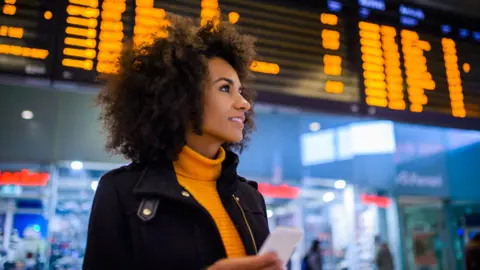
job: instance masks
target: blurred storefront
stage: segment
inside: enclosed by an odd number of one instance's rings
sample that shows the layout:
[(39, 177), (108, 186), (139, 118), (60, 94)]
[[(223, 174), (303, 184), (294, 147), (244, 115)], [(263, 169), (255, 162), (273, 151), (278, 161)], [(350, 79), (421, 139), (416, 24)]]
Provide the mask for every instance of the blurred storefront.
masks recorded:
[[(433, 202), (427, 202), (423, 211), (429, 210), (431, 213), (420, 213), (433, 232), (434, 229), (444, 234), (437, 234), (436, 238), (445, 239), (449, 241), (443, 241), (441, 246), (443, 251), (451, 252), (452, 254), (437, 252), (438, 256), (448, 254), (447, 259), (451, 260), (450, 268), (459, 269), (464, 269), (464, 248), (475, 234), (479, 233), (480, 221), (480, 189), (478, 164), (477, 160), (480, 153), (480, 145), (472, 132), (467, 132), (459, 137), (457, 133), (449, 133), (449, 141), (458, 146), (445, 153), (438, 153), (434, 155), (416, 160), (416, 166), (421, 167), (424, 172), (430, 171), (431, 176), (433, 171), (442, 172), (443, 178), (448, 184), (448, 196), (444, 196), (444, 200), (440, 203), (439, 201)], [(432, 222), (437, 222), (437, 229), (433, 226)], [(432, 214), (441, 210), (438, 209), (442, 209), (441, 213), (433, 215)], [(461, 142), (469, 141), (468, 146)], [(437, 241), (437, 251), (439, 248)]]
[[(360, 195), (360, 203), (356, 203), (355, 243), (350, 242), (358, 256), (351, 261), (363, 269), (371, 269), (372, 255), (363, 256), (363, 250), (372, 251), (373, 236), (378, 235), (387, 242), (394, 257), (396, 269), (463, 269), (463, 250), (466, 240), (473, 235), (478, 226), (475, 221), (479, 201), (478, 183), (474, 183), (478, 176), (478, 171), (473, 161), (480, 153), (478, 145), (480, 132), (400, 124), (387, 121), (373, 121), (363, 120), (337, 127), (313, 132), (307, 129), (302, 136), (303, 161), (304, 169), (311, 176), (344, 179), (355, 188), (356, 193)], [(367, 227), (364, 216), (372, 223), (374, 228), (367, 237), (362, 227)]]
[(0, 262), (2, 266), (6, 263), (23, 265), (33, 258), (42, 265), (48, 257), (50, 232), (48, 228), (49, 221), (54, 216), (55, 212), (57, 189), (55, 174), (55, 168), (49, 165), (35, 164), (22, 164), (0, 163)]

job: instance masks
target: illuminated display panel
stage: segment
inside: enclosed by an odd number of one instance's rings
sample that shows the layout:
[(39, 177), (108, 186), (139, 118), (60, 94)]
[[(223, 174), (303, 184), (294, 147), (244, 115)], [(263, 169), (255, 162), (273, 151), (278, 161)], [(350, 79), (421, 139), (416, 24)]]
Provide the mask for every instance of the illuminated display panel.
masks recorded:
[(274, 0), (184, 0), (180, 1), (142, 0), (61, 0), (57, 1), (37, 0), (3, 0), (0, 15), (0, 70), (4, 72), (40, 76), (55, 80), (95, 83), (99, 74), (116, 72), (117, 60), (126, 40), (132, 40), (135, 45), (151, 42), (154, 37), (166, 38), (167, 33), (160, 28), (169, 24), (165, 14), (172, 13), (200, 19), (200, 23), (219, 17), (237, 25), (240, 31), (257, 37), (258, 58), (250, 65), (256, 76), (253, 86), (262, 93), (278, 93), (288, 97), (298, 97), (292, 104), (312, 97), (309, 107), (322, 109), (331, 103), (331, 109), (344, 110), (354, 102), (377, 108), (376, 114), (385, 113), (385, 117), (405, 119), (423, 119), (431, 114), (459, 118), (476, 118), (480, 116), (480, 30), (477, 21), (428, 9), (377, 0), (340, 1), (336, 0), (317, 1), (308, 7), (301, 6), (307, 2), (282, 6)]
[(477, 22), (449, 14), (442, 14), (433, 10), (421, 8), (417, 6), (387, 2), (379, 0), (359, 0), (358, 17), (359, 17), (358, 30), (360, 44), (363, 81), (363, 89), (365, 93), (365, 101), (369, 106), (389, 108), (389, 110), (408, 111), (414, 114), (419, 112), (421, 118), (424, 112), (439, 113), (457, 118), (475, 118), (480, 117), (480, 29)]
[(44, 0), (29, 1), (27, 0), (5, 0), (0, 2), (0, 70), (4, 72), (33, 76), (49, 77), (51, 70), (52, 50), (55, 40), (55, 32), (50, 30), (54, 27), (53, 19), (54, 1)]
[(103, 0), (101, 8), (102, 10), (100, 17), (101, 18), (100, 25), (100, 31), (98, 37), (98, 52), (96, 70), (100, 73), (104, 73), (108, 74), (117, 72), (118, 68), (118, 60), (123, 49), (123, 44), (125, 40), (125, 35), (124, 31), (125, 27), (125, 23), (122, 19), (127, 11), (127, 0)]
[[(322, 7), (318, 6), (315, 10), (303, 10), (296, 8), (283, 7), (259, 1), (235, 0), (202, 0), (199, 6), (198, 1), (187, 0), (182, 2), (155, 1), (155, 6), (177, 14), (199, 18), (203, 18), (207, 15), (214, 16), (214, 9), (218, 2), (223, 18), (235, 24), (240, 32), (252, 35), (257, 38), (257, 49), (258, 57), (251, 67), (255, 74), (255, 80), (252, 87), (260, 91), (266, 91), (319, 99), (331, 100), (345, 102), (359, 102), (358, 83), (358, 76), (354, 73), (353, 66), (347, 59), (347, 48), (345, 42), (345, 27), (342, 17), (342, 12), (338, 9), (328, 9), (327, 1), (323, 1)], [(340, 2), (333, 1), (341, 6)]]
[(57, 9), (63, 11), (62, 16), (58, 19), (60, 27), (57, 32), (57, 43), (58, 49), (55, 64), (55, 70), (54, 79), (91, 83), (96, 81), (99, 74), (103, 74), (114, 73), (117, 69), (118, 58), (123, 48), (124, 42), (132, 36), (134, 23), (133, 20), (134, 5), (133, 0), (63, 0), (61, 4), (59, 3)]
[(304, 9), (268, 4), (257, 1), (233, 0), (220, 1), (222, 13), (227, 14), (234, 12), (239, 14), (237, 25), (241, 32), (253, 35), (257, 38), (257, 46), (258, 60), (278, 66), (272, 73), (270, 69), (256, 71), (254, 87), (260, 91), (281, 92), (285, 94), (320, 99), (349, 102), (359, 102), (358, 77), (354, 72), (354, 65), (349, 62), (346, 43), (344, 15), (340, 2), (332, 1), (339, 5), (341, 9), (329, 8), (327, 1), (320, 1), (316, 4), (316, 8)]
[[(164, 15), (171, 13), (200, 19), (200, 25), (211, 19), (217, 21), (219, 16), (237, 25), (241, 32), (256, 36), (259, 56), (249, 67), (257, 74), (253, 87), (258, 90), (310, 98), (349, 102), (359, 102), (358, 77), (352, 69), (353, 65), (347, 58), (345, 39), (345, 26), (342, 16), (342, 5), (339, 1), (323, 1), (313, 10), (283, 7), (258, 1), (206, 0), (164, 1), (156, 0), (63, 0), (55, 2), (55, 14), (41, 14), (54, 21), (54, 27), (43, 32), (55, 33), (54, 51), (50, 50), (49, 54), (54, 56), (53, 67), (54, 71), (50, 78), (55, 80), (89, 83), (95, 83), (100, 73), (113, 73), (117, 71), (117, 60), (126, 40), (132, 40), (135, 46), (150, 42), (155, 38), (165, 38), (167, 34), (161, 27), (170, 24)], [(22, 35), (19, 29), (0, 29), (0, 34), (4, 33), (14, 36)], [(4, 11), (14, 14), (15, 10), (10, 3)], [(18, 48), (3, 47), (3, 49), (18, 54)]]
[(137, 0), (135, 10), (135, 24), (134, 28), (133, 39), (135, 46), (141, 46), (146, 44), (150, 44), (157, 38), (164, 38), (168, 37), (168, 33), (165, 29), (170, 23), (166, 17), (167, 13), (164, 9), (156, 7), (153, 0)]

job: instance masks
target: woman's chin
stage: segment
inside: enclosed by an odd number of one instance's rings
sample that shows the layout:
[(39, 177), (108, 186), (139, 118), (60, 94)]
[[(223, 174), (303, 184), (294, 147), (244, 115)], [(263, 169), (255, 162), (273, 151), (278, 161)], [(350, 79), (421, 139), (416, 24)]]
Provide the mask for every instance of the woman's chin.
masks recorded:
[(229, 143), (240, 143), (243, 139), (243, 134), (239, 134), (241, 135), (236, 135), (226, 136), (225, 139), (226, 139), (225, 141)]

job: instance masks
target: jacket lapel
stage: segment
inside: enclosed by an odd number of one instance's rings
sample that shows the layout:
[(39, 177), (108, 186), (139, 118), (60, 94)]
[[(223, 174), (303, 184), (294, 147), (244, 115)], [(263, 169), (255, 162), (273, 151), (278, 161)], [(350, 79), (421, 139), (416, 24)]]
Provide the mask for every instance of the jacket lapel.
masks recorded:
[[(185, 190), (178, 182), (172, 161), (165, 161), (163, 162), (153, 163), (146, 165), (143, 169), (139, 179), (133, 190), (133, 194), (140, 196), (156, 196), (185, 201), (181, 193)], [(220, 196), (227, 194), (230, 196), (237, 190), (239, 181), (236, 169), (238, 165), (238, 156), (234, 153), (227, 150), (225, 162), (222, 165), (222, 173), (217, 182), (217, 190)]]
[(254, 241), (253, 234), (251, 233), (246, 215), (243, 210), (239, 201), (242, 199), (236, 196), (237, 195), (233, 194), (221, 196), (222, 202), (229, 215), (233, 222), (241, 238), (247, 255), (257, 255), (257, 250), (256, 245)]
[(166, 162), (162, 164), (152, 164), (145, 166), (138, 181), (133, 190), (134, 194), (141, 197), (166, 197), (170, 199), (176, 200), (187, 201), (183, 195), (182, 197), (183, 188), (178, 182), (176, 176), (173, 166), (172, 162)]
[[(217, 182), (217, 190), (221, 199), (222, 203), (237, 229), (244, 245), (247, 255), (255, 255), (257, 251), (251, 230), (249, 227), (248, 221), (239, 201), (236, 201), (236, 197), (239, 181), (236, 169), (238, 165), (238, 156), (232, 152), (227, 151), (226, 159), (222, 166), (222, 173)], [(172, 162), (165, 162), (160, 164), (156, 163), (145, 166), (138, 181), (133, 190), (134, 195), (143, 198), (162, 197), (199, 207), (200, 205), (190, 198), (183, 196), (184, 188), (178, 183)]]
[(247, 255), (256, 255), (257, 249), (246, 215), (243, 210), (240, 202), (241, 198), (236, 195), (237, 193), (240, 180), (236, 170), (239, 163), (238, 157), (235, 153), (228, 151), (226, 157), (226, 159), (222, 168), (222, 173), (217, 182), (217, 187), (222, 203), (237, 229), (244, 245)]

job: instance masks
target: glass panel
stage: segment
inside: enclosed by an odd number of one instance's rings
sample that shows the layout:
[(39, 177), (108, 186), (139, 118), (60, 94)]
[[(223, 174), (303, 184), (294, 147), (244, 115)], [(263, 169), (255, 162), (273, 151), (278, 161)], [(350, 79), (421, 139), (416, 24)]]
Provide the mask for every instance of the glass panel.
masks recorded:
[(442, 206), (440, 201), (433, 202), (432, 200), (422, 202), (416, 201), (415, 202), (407, 200), (402, 200), (401, 210), (404, 216), (405, 236), (405, 251), (407, 262), (405, 267), (409, 270), (442, 270), (446, 269), (446, 262), (447, 234), (445, 217)]

